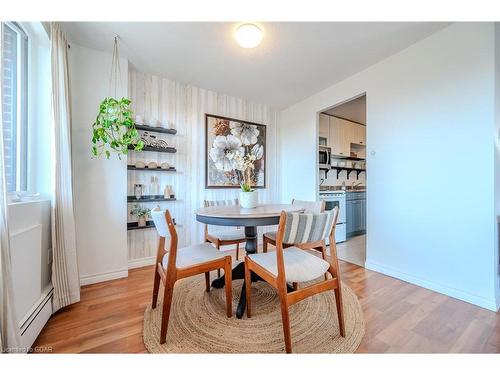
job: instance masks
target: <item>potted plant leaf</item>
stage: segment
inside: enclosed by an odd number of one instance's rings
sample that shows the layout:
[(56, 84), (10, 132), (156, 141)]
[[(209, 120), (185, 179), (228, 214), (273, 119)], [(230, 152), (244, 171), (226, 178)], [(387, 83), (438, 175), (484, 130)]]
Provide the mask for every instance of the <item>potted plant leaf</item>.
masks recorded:
[(114, 41), (109, 92), (114, 81), (114, 97), (107, 97), (100, 103), (98, 113), (95, 121), (92, 126), (92, 153), (94, 157), (99, 157), (104, 153), (109, 160), (111, 152), (116, 152), (119, 158), (128, 153), (129, 146), (132, 145), (134, 150), (139, 151), (143, 150), (144, 145), (132, 119), (132, 112), (130, 108), (131, 100), (126, 98), (117, 99), (117, 84), (119, 80), (121, 87), (121, 76), (118, 52), (117, 36)]
[(135, 204), (130, 212), (130, 214), (137, 216), (138, 220), (138, 227), (142, 227), (146, 226), (146, 222), (149, 217), (150, 213), (150, 209), (139, 205)]
[(111, 152), (116, 152), (119, 156), (128, 154), (128, 147), (133, 144), (134, 150), (139, 151), (143, 150), (144, 144), (139, 135), (132, 118), (132, 112), (129, 107), (131, 102), (128, 98), (117, 99), (109, 97), (103, 100), (99, 107), (99, 112), (92, 127), (93, 132), (92, 139), (92, 153), (95, 157), (99, 157), (104, 153), (109, 159)]

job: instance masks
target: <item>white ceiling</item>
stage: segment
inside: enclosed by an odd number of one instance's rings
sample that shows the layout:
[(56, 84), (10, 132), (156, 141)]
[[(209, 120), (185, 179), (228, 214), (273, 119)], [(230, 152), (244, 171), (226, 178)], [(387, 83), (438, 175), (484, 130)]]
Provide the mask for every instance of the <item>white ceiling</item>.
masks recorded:
[(149, 23), (145, 22), (68, 22), (61, 25), (71, 42), (104, 51), (111, 51), (114, 34), (120, 35), (121, 54), (128, 57), (131, 64), (139, 70), (222, 93), (241, 97), (278, 108), (284, 108), (295, 103), (352, 75), (424, 38), (448, 25), (447, 23), (394, 23), (386, 22), (372, 23), (368, 22), (356, 23), (327, 22), (317, 23), (260, 23), (264, 33), (264, 39), (261, 45), (253, 49), (244, 49), (238, 46), (232, 36), (237, 23), (193, 22), (184, 23), (176, 22)]
[(366, 94), (359, 97), (348, 101), (344, 103), (334, 107), (324, 112), (325, 113), (342, 118), (366, 125)]

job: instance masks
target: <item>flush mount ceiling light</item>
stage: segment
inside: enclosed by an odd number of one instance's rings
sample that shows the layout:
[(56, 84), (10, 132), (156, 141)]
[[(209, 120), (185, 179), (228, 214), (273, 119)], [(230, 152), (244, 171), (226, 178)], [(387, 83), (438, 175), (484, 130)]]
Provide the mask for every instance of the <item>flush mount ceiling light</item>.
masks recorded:
[(253, 24), (243, 24), (238, 27), (234, 35), (235, 39), (240, 46), (244, 48), (253, 48), (259, 45), (263, 38), (263, 34), (261, 29), (257, 26)]

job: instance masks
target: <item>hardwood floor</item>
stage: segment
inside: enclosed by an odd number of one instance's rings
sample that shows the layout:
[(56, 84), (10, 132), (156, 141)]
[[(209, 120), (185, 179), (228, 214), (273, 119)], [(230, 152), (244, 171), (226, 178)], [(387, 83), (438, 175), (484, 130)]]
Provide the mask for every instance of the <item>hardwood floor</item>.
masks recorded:
[[(492, 312), (399, 280), (370, 271), (353, 264), (341, 262), (342, 278), (356, 293), (363, 307), (366, 323), (366, 334), (357, 352), (364, 353), (382, 353), (386, 352), (427, 353), (466, 352), (500, 353), (500, 314)], [(52, 352), (63, 353), (137, 353), (146, 352), (142, 339), (143, 312), (151, 300), (153, 271), (153, 266), (130, 270), (128, 278), (82, 287), (81, 302), (59, 311), (49, 321), (33, 346), (52, 346)]]

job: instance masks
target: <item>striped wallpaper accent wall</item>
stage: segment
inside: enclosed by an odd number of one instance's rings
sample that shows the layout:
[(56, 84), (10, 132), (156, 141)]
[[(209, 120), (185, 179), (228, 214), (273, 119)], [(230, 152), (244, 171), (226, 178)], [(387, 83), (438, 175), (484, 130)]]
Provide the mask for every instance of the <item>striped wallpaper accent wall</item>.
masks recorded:
[[(178, 169), (176, 173), (158, 173), (139, 171), (128, 171), (128, 195), (134, 195), (133, 190), (135, 182), (150, 186), (150, 177), (155, 174), (159, 179), (161, 194), (166, 184), (172, 185), (177, 201), (171, 202), (159, 202), (160, 208), (168, 208), (178, 224), (176, 228), (179, 236), (179, 247), (203, 241), (204, 224), (196, 222), (195, 211), (204, 206), (204, 201), (233, 200), (237, 198), (239, 189), (205, 189), (205, 113), (213, 114), (260, 123), (267, 125), (266, 134), (267, 141), (266, 158), (266, 189), (259, 189), (259, 203), (279, 203), (277, 170), (277, 157), (278, 149), (277, 134), (278, 112), (265, 105), (253, 103), (246, 100), (143, 73), (130, 67), (128, 92), (131, 99), (133, 112), (147, 119), (167, 120), (177, 131), (177, 135), (158, 134), (159, 138), (164, 139), (168, 144), (177, 148), (177, 153), (173, 154), (147, 152), (141, 153), (129, 152), (128, 163), (133, 164), (139, 160), (146, 162), (152, 161), (161, 162), (166, 161)], [(158, 235), (154, 229), (128, 231), (128, 252), (129, 260), (133, 260), (151, 257), (156, 254)], [(276, 227), (261, 227), (259, 231), (259, 238), (263, 231), (276, 230)], [(159, 203), (143, 203), (145, 207), (153, 208)], [(137, 221), (130, 214), (127, 221)]]

